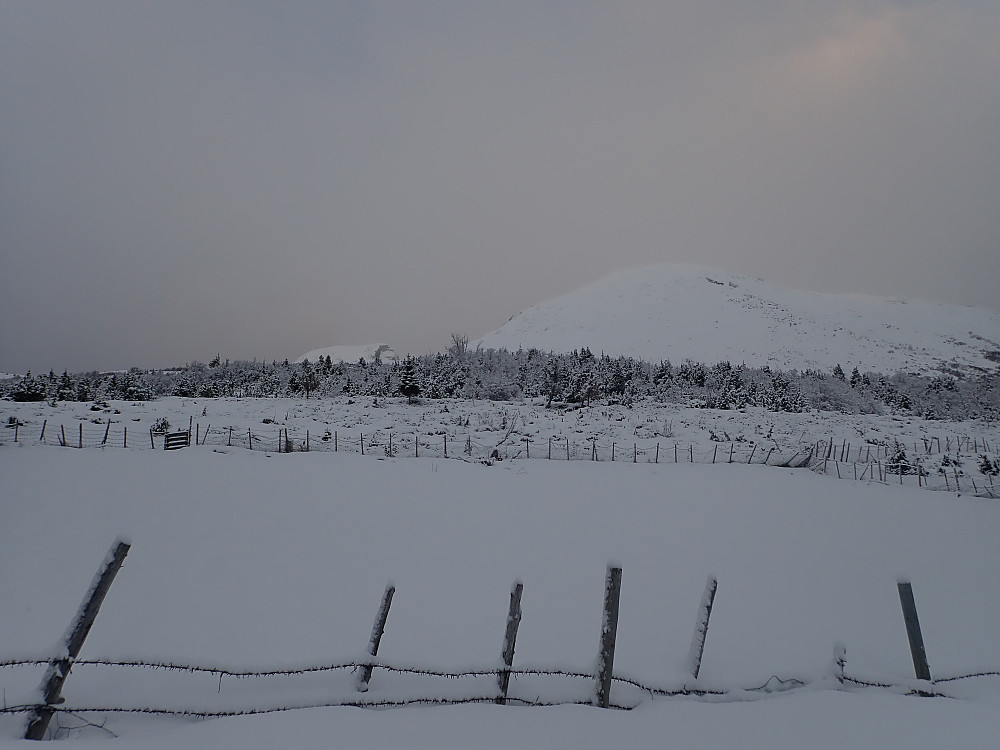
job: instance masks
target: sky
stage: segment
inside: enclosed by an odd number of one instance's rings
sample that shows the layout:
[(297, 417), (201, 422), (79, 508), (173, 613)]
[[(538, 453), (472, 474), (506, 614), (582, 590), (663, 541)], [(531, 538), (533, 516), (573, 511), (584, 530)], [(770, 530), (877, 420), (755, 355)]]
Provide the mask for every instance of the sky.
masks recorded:
[(5, 0), (0, 6), (0, 372), (161, 367), (214, 357), (280, 360), (318, 347), (383, 342), (415, 354), (445, 349), (452, 333), (482, 336), (521, 310), (625, 268), (669, 261), (702, 263), (800, 289), (915, 297), (1000, 310), (1000, 5), (992, 0), (703, 0), (695, 2), (552, 0), (378, 2), (311, 0), (274, 2)]

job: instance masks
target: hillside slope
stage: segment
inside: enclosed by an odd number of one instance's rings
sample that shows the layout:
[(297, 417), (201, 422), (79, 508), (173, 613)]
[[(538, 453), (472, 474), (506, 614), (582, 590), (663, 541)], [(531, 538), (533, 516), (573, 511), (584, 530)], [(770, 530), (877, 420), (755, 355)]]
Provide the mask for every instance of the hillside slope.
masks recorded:
[(637, 356), (654, 362), (662, 359), (743, 362), (751, 366), (830, 369), (838, 363), (846, 369), (925, 373), (937, 371), (969, 373), (997, 368), (1000, 357), (1000, 314), (985, 309), (858, 295), (835, 295), (785, 289), (759, 279), (688, 264), (661, 264), (618, 272), (593, 284), (535, 306), (516, 315), (507, 324), (476, 341), (473, 346), (511, 349), (526, 348), (561, 351), (587, 346), (596, 354)]

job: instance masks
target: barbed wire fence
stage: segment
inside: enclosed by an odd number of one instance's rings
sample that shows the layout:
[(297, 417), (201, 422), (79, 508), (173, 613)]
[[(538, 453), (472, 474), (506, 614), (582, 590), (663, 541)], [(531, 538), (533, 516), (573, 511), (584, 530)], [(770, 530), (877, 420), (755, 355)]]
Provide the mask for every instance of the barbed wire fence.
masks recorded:
[[(557, 434), (546, 436), (508, 430), (496, 441), (485, 442), (483, 431), (439, 430), (425, 434), (374, 429), (370, 432), (323, 428), (318, 431), (274, 424), (253, 428), (195, 423), (192, 416), (187, 433), (187, 445), (210, 446), (217, 449), (239, 448), (272, 453), (320, 452), (345, 452), (381, 458), (422, 458), (455, 459), (487, 464), (507, 460), (585, 461), (627, 463), (753, 464), (789, 468), (807, 468), (839, 479), (902, 485), (992, 499), (1000, 497), (995, 472), (966, 471), (965, 463), (998, 450), (985, 437), (967, 436), (926, 437), (908, 444), (866, 441), (858, 444), (826, 437), (790, 448), (758, 441), (711, 441), (711, 445), (665, 439), (622, 442)], [(36, 436), (16, 420), (0, 433), (0, 448), (21, 443), (88, 449), (163, 449), (166, 433), (110, 420), (79, 421), (76, 425), (52, 424), (44, 421)]]
[[(1000, 677), (1000, 669), (931, 677), (909, 581), (897, 582), (916, 679), (888, 680), (847, 674), (845, 646), (836, 643), (828, 672), (811, 678), (772, 675), (759, 685), (724, 686), (698, 679), (718, 581), (710, 575), (699, 609), (689, 660), (689, 676), (673, 683), (660, 683), (613, 671), (622, 569), (609, 563), (606, 579), (600, 650), (595, 670), (529, 665), (513, 666), (514, 644), (521, 619), (520, 605), (521, 581), (514, 583), (500, 660), (483, 666), (449, 670), (430, 666), (398, 664), (378, 658), (377, 652), (395, 587), (388, 585), (376, 621), (368, 654), (361, 660), (249, 668), (230, 665), (133, 658), (78, 658), (79, 650), (131, 545), (119, 538), (108, 552), (66, 636), (65, 650), (46, 656), (0, 658), (0, 671), (47, 667), (43, 697), (7, 704), (6, 693), (0, 714), (31, 714), (25, 739), (40, 739), (91, 726), (115, 734), (105, 726), (109, 715), (128, 714), (200, 719), (268, 714), (318, 708), (347, 707), (383, 708), (422, 705), (455, 705), (486, 703), (544, 706), (575, 704), (630, 710), (648, 699), (684, 697), (717, 702), (749, 700), (753, 695), (786, 693), (808, 687), (839, 690), (883, 690), (926, 697), (954, 697), (945, 686), (962, 681)], [(360, 675), (337, 686), (323, 682), (320, 699), (282, 700), (280, 687), (263, 699), (222, 704), (186, 687), (184, 704), (158, 703), (155, 698), (125, 702), (90, 697), (79, 702), (67, 701), (60, 693), (69, 674), (98, 669), (164, 672), (218, 677), (218, 695), (222, 694), (223, 680), (262, 681), (277, 677), (298, 677), (339, 672)], [(417, 677), (422, 686), (408, 685), (401, 695), (390, 685), (380, 692), (368, 693), (373, 670)], [(522, 688), (509, 689), (509, 678), (545, 678)], [(445, 679), (455, 686), (447, 693), (425, 681)], [(64, 715), (83, 723), (70, 727), (59, 722)], [(560, 685), (568, 681), (581, 687), (568, 692)], [(619, 686), (615, 701), (611, 700), (612, 684)], [(135, 682), (128, 682), (130, 696), (137, 692)], [(90, 720), (90, 715), (103, 715), (103, 721)], [(56, 718), (55, 730), (48, 726), (51, 718)], [(107, 678), (97, 682), (107, 690)]]

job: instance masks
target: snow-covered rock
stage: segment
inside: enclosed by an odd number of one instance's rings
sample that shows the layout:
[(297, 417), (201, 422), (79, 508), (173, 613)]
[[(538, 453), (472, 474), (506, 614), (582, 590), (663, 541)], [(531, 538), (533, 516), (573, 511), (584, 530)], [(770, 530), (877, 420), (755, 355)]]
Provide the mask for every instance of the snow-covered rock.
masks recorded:
[(637, 356), (652, 361), (690, 359), (708, 362), (727, 360), (752, 366), (830, 369), (839, 363), (845, 369), (916, 372), (993, 370), (1000, 365), (1000, 314), (986, 309), (861, 295), (823, 294), (782, 288), (760, 279), (689, 264), (661, 264), (618, 272), (588, 286), (522, 311), (500, 328), (473, 342), (473, 347), (565, 351), (587, 346), (596, 354)]
[(398, 355), (389, 345), (381, 343), (352, 346), (334, 346), (312, 350), (294, 360), (297, 363), (307, 359), (311, 362), (315, 362), (321, 357), (330, 356), (333, 363), (342, 362), (357, 363), (361, 358), (370, 363), (378, 356), (383, 362), (398, 361)]

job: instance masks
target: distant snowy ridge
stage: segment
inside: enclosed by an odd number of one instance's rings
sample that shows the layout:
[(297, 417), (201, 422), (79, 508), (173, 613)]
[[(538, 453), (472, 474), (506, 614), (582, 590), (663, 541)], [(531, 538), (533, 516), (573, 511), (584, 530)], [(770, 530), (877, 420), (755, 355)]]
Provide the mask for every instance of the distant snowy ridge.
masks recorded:
[(298, 363), (306, 359), (314, 363), (321, 357), (330, 357), (333, 363), (344, 362), (355, 364), (362, 359), (369, 363), (374, 361), (377, 356), (384, 362), (398, 361), (398, 356), (389, 345), (380, 343), (352, 346), (334, 346), (312, 350), (294, 360)]
[(1000, 314), (986, 309), (861, 295), (826, 294), (786, 289), (756, 278), (689, 264), (661, 264), (622, 271), (558, 298), (541, 303), (514, 316), (507, 324), (472, 343), (472, 347), (566, 351), (586, 346), (595, 354), (632, 356), (652, 361), (689, 359), (711, 363), (724, 360), (755, 366), (828, 370), (838, 364), (847, 369), (918, 373), (995, 371), (1000, 365)]

